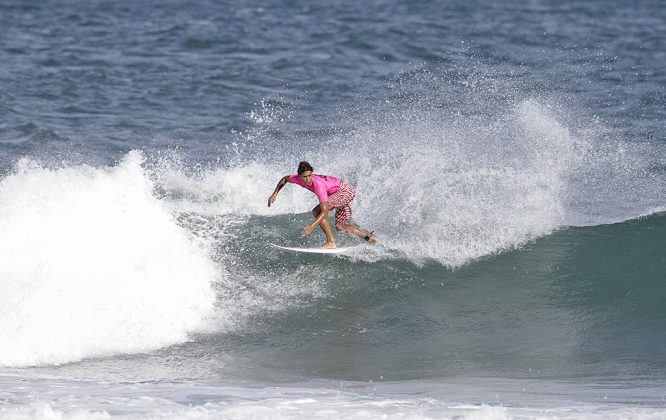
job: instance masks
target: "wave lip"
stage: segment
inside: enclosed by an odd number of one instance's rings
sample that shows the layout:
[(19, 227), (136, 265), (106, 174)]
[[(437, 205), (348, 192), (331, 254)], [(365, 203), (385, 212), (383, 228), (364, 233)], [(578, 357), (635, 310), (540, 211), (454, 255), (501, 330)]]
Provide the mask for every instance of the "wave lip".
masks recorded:
[(152, 194), (152, 184), (142, 168), (143, 156), (138, 152), (130, 152), (118, 166), (100, 169), (84, 166), (47, 169), (27, 160), (20, 161), (15, 172), (0, 182), (0, 255), (4, 256), (0, 262), (0, 327), (4, 331), (0, 343), (0, 366), (22, 366), (60, 364), (91, 357), (147, 351), (187, 340), (188, 334), (203, 327), (206, 319), (212, 313), (215, 297), (212, 287), (218, 274), (203, 245), (196, 243), (175, 221)]

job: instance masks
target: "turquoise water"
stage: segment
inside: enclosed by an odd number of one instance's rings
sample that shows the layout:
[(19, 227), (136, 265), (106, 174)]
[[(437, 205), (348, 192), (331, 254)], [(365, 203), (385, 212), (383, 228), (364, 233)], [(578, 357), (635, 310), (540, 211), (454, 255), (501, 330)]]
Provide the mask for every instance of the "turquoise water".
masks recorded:
[[(659, 1), (562, 4), (551, 2), (292, 2), (84, 2), (64, 1), (8, 1), (0, 5), (0, 251), (0, 330), (0, 418), (104, 417), (360, 417), (604, 418), (663, 417), (666, 329), (664, 302), (666, 182), (664, 36), (666, 9)], [(306, 158), (318, 172), (340, 177), (357, 187), (353, 219), (381, 239), (376, 247), (338, 233), (338, 244), (354, 248), (342, 257), (281, 253), (268, 245), (319, 246), (324, 236), (299, 237), (316, 202), (310, 193), (287, 185), (270, 210), (265, 203), (278, 180)]]

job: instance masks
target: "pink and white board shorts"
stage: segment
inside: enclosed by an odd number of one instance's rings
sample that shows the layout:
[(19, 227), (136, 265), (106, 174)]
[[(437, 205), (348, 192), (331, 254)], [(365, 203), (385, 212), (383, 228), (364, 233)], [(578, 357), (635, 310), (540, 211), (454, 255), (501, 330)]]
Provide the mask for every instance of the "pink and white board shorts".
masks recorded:
[(335, 224), (340, 225), (352, 220), (352, 209), (350, 203), (354, 199), (356, 192), (353, 186), (352, 186), (341, 180), (338, 191), (328, 197), (329, 208), (335, 209)]

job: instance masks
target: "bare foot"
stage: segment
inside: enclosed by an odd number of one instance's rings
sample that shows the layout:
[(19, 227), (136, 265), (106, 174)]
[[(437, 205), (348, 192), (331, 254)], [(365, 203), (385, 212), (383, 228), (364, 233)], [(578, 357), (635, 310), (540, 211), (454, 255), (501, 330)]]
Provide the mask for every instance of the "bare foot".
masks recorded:
[(331, 242), (327, 241), (321, 247), (321, 248), (328, 249), (332, 249), (336, 248), (336, 244), (335, 242)]

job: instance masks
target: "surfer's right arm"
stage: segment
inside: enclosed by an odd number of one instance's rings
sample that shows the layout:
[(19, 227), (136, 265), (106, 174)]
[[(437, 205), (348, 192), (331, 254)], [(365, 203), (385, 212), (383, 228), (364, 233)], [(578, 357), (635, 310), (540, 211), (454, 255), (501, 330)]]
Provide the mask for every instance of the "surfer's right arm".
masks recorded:
[(279, 192), (289, 181), (290, 176), (288, 175), (280, 179), (274, 191), (268, 200), (268, 207), (270, 207), (275, 201)]

